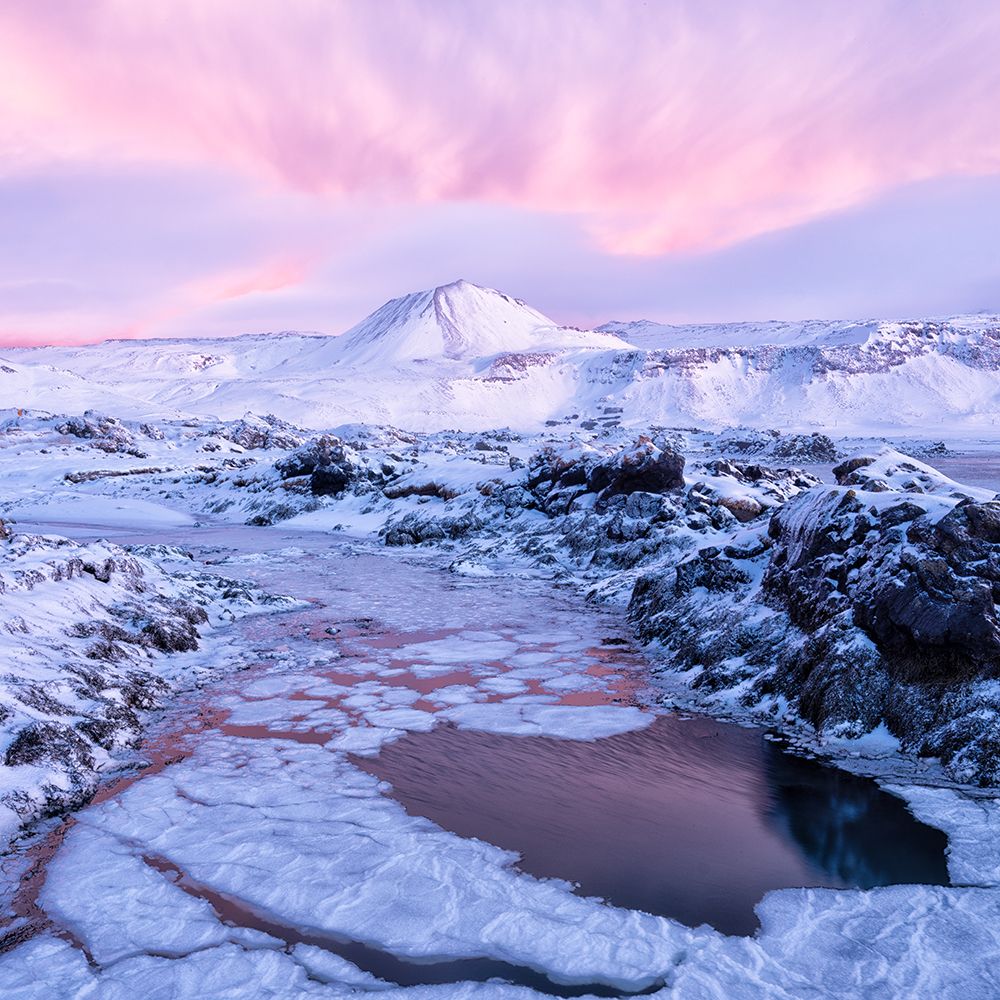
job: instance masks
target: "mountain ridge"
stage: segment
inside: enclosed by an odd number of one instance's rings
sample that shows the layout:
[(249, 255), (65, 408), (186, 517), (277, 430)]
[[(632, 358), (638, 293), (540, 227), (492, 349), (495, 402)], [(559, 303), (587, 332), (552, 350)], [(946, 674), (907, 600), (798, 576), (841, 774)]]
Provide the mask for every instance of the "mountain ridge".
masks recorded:
[(208, 416), (234, 420), (247, 412), (272, 413), (305, 427), (321, 427), (353, 422), (388, 423), (414, 430), (511, 428), (528, 430), (574, 414), (580, 421), (617, 422), (631, 426), (758, 427), (882, 434), (895, 427), (944, 437), (993, 434), (1000, 415), (1000, 318), (990, 315), (914, 321), (811, 321), (670, 326), (642, 321), (608, 324), (594, 332), (561, 327), (522, 300), (460, 280), (390, 300), (340, 337), (289, 332), (232, 338), (105, 342), (96, 346), (8, 349), (8, 372), (0, 364), (0, 393), (13, 406), (57, 412), (95, 408), (130, 417)]

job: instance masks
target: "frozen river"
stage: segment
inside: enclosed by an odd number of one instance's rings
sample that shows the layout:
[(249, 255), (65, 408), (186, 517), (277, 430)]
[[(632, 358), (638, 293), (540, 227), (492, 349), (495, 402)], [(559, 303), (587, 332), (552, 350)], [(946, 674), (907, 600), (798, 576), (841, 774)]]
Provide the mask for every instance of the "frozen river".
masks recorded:
[[(207, 642), (201, 654), (226, 669), (209, 686), (187, 693), (154, 725), (142, 753), (150, 766), (110, 782), (92, 806), (46, 828), (27, 853), (7, 859), (7, 878), (20, 881), (0, 966), (3, 996), (338, 996), (447, 983), (435, 996), (614, 995), (657, 988), (687, 956), (722, 940), (702, 922), (726, 934), (752, 934), (758, 923), (753, 908), (769, 890), (798, 886), (867, 888), (896, 883), (947, 884), (944, 834), (916, 821), (899, 800), (869, 781), (787, 753), (758, 730), (655, 711), (644, 659), (619, 616), (539, 579), (467, 577), (448, 572), (440, 557), (374, 551), (337, 537), (276, 529), (204, 528), (154, 540), (183, 546), (220, 574), (249, 578), (304, 601), (299, 611), (241, 620)], [(51, 529), (83, 539), (110, 532), (60, 524)], [(122, 532), (115, 542), (152, 541)]]

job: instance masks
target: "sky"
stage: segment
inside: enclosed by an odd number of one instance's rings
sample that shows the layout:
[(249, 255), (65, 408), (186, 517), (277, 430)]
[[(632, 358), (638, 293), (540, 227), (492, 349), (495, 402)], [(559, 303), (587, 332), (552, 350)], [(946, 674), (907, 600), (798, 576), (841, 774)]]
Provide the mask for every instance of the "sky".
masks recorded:
[(517, 295), (561, 323), (590, 326), (616, 318), (685, 322), (763, 319), (904, 317), (1000, 310), (1000, 5), (993, 0), (691, 0), (141, 0), (0, 0), (0, 345), (85, 342), (114, 337), (203, 336), (290, 329), (340, 333), (391, 297), (463, 278)]

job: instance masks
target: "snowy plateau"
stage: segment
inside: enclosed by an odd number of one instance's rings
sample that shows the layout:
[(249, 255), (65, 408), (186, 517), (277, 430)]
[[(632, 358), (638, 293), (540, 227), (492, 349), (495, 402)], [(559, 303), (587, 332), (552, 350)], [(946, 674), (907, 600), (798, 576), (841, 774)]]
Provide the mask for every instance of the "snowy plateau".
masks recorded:
[[(6, 350), (0, 358), (0, 943), (2, 998), (511, 998), (648, 995), (666, 998), (986, 998), (1000, 996), (1000, 447), (1000, 318), (671, 327), (642, 321), (568, 329), (503, 293), (461, 281), (391, 301), (340, 337), (295, 333)], [(677, 801), (700, 802), (705, 780), (738, 797), (750, 766), (723, 746), (769, 746), (771, 772), (786, 757), (905, 809), (906, 823), (941, 838), (945, 875), (937, 882), (859, 877), (883, 832), (854, 840), (859, 800), (845, 795), (819, 831), (751, 816), (748, 827), (799, 846), (804, 874), (766, 883), (744, 934), (623, 903), (578, 875), (535, 864), (524, 849), (453, 829), (418, 810), (380, 770), (394, 754), (450, 733), (462, 748), (529, 746), (561, 760), (599, 761), (601, 747), (653, 746), (669, 725), (690, 734), (706, 768)], [(498, 792), (483, 823), (499, 829), (506, 800)]]

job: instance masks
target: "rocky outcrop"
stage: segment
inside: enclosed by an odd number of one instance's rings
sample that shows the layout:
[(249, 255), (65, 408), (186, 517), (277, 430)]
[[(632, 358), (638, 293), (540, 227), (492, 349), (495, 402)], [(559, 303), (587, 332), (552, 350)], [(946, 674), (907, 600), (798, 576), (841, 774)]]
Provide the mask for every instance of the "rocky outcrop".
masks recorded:
[(628, 495), (639, 492), (656, 494), (683, 489), (685, 458), (667, 446), (658, 447), (651, 440), (640, 438), (635, 446), (617, 453), (610, 458), (596, 465), (591, 471), (587, 481), (588, 491), (597, 493), (605, 500), (618, 495)]
[(910, 494), (926, 494), (942, 496), (957, 500), (968, 499), (993, 499), (993, 494), (989, 491), (967, 487), (950, 479), (932, 467), (889, 448), (885, 448), (874, 454), (855, 456), (836, 466), (832, 470), (838, 485), (854, 487), (869, 492), (881, 492), (892, 491)]
[(865, 493), (837, 490), (812, 502), (805, 518), (793, 503), (772, 518), (770, 532), (777, 542), (764, 583), (764, 593), (785, 603), (794, 622), (807, 628), (821, 625), (849, 609), (853, 623), (864, 631), (884, 655), (893, 677), (920, 682), (996, 676), (1000, 671), (1000, 628), (995, 601), (1000, 599), (1000, 503), (963, 500), (945, 514), (907, 500), (876, 506), (865, 502)]
[(707, 475), (705, 479), (695, 483), (693, 490), (710, 502), (727, 509), (738, 522), (745, 523), (755, 520), (804, 490), (819, 485), (819, 479), (798, 469), (772, 468), (758, 464), (725, 460), (709, 460), (701, 468)]
[(247, 450), (253, 450), (273, 448), (292, 449), (302, 446), (304, 435), (298, 428), (270, 414), (260, 417), (249, 414), (243, 418), (222, 425), (217, 432), (219, 436)]
[(80, 544), (56, 537), (8, 533), (0, 542), (0, 765), (4, 769), (0, 802), (0, 845), (21, 822), (83, 803), (92, 793), (111, 755), (136, 744), (142, 731), (142, 712), (159, 707), (186, 670), (204, 676), (209, 668), (184, 660), (185, 668), (171, 666), (172, 654), (198, 651), (205, 627), (265, 603), (287, 607), (290, 602), (269, 598), (253, 586), (178, 567), (168, 573), (152, 562), (148, 556), (167, 557), (174, 566), (187, 562), (182, 552), (157, 545), (132, 551), (106, 542)]
[(284, 480), (308, 476), (312, 493), (317, 496), (335, 496), (340, 494), (363, 475), (353, 452), (338, 438), (331, 435), (321, 435), (311, 440), (275, 463), (275, 467)]
[(438, 517), (412, 512), (405, 515), (382, 532), (385, 545), (390, 546), (414, 545), (429, 542), (436, 543), (448, 540), (452, 541), (463, 538), (483, 528), (483, 523), (475, 514), (469, 513), (463, 515)]
[(274, 466), (283, 479), (311, 475), (316, 469), (328, 466), (345, 458), (344, 448), (340, 439), (329, 435), (320, 435), (275, 462)]
[[(433, 480), (419, 478), (412, 474), (382, 489), (388, 499), (417, 498), (419, 503), (434, 499), (447, 501), (444, 508), (391, 518), (382, 534), (387, 546), (454, 541), (472, 535), (494, 538), (497, 548), (508, 543), (541, 565), (552, 565), (567, 557), (577, 564), (632, 566), (656, 551), (664, 540), (664, 528), (687, 502), (684, 492), (684, 457), (670, 447), (643, 437), (632, 445), (609, 454), (588, 448), (542, 448), (527, 463), (507, 466), (513, 471), (523, 471), (521, 480), (486, 479), (467, 495)], [(505, 522), (530, 512), (542, 512), (550, 520), (543, 525), (536, 521), (506, 534)]]
[[(386, 498), (412, 497), (428, 509), (390, 518), (382, 535), (387, 544), (451, 543), (474, 536), (478, 557), (507, 549), (559, 573), (583, 573), (596, 578), (668, 557), (676, 564), (692, 546), (692, 538), (701, 538), (703, 546), (720, 534), (725, 539), (743, 523), (760, 528), (771, 510), (792, 496), (817, 484), (818, 480), (795, 469), (774, 469), (752, 463), (713, 461), (694, 466), (686, 482), (683, 475), (684, 458), (669, 440), (641, 437), (627, 447), (602, 450), (586, 445), (542, 448), (522, 464), (508, 466), (520, 475), (484, 479), (465, 492), (439, 488), (439, 483), (411, 473), (382, 490)], [(756, 532), (733, 541), (729, 548), (736, 553), (761, 551)], [(612, 579), (612, 588), (631, 587), (631, 581)]]
[(836, 461), (840, 454), (832, 439), (824, 434), (814, 432), (808, 435), (804, 434), (781, 435), (771, 449), (771, 454), (776, 458), (801, 462), (826, 463)]
[(92, 447), (110, 454), (124, 454), (140, 458), (146, 458), (148, 454), (137, 446), (134, 435), (128, 427), (116, 418), (89, 409), (81, 416), (70, 416), (54, 427), (57, 433), (86, 440)]
[(383, 493), (387, 499), (393, 500), (404, 499), (410, 497), (437, 498), (443, 500), (449, 500), (454, 499), (460, 495), (459, 491), (445, 484), (429, 479), (423, 479), (419, 481), (409, 481), (383, 487)]
[(553, 516), (568, 513), (578, 498), (591, 493), (598, 509), (607, 508), (612, 498), (640, 493), (658, 495), (684, 489), (684, 457), (665, 443), (656, 444), (650, 438), (640, 437), (634, 444), (608, 455), (595, 451), (543, 449), (529, 460), (523, 487), (533, 498), (533, 506)]
[(787, 434), (774, 429), (768, 430), (742, 427), (721, 432), (716, 445), (721, 453), (728, 456), (752, 456), (801, 463), (826, 463), (836, 461), (841, 455), (830, 436), (816, 432), (809, 434)]
[[(771, 518), (759, 550), (707, 547), (679, 565), (642, 576), (634, 589), (629, 611), (643, 637), (665, 641), (683, 668), (701, 668), (694, 686), (710, 691), (741, 687), (745, 706), (778, 705), (783, 698), (816, 727), (843, 735), (859, 735), (884, 722), (909, 750), (940, 757), (956, 779), (1000, 785), (1000, 693), (995, 682), (1000, 675), (1000, 502), (896, 491), (880, 480), (885, 489), (815, 488), (784, 504)], [(845, 463), (838, 474), (843, 479), (869, 467), (870, 463)]]

